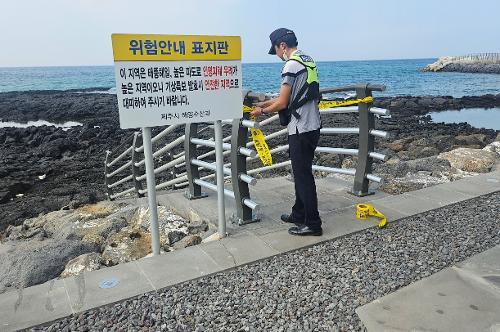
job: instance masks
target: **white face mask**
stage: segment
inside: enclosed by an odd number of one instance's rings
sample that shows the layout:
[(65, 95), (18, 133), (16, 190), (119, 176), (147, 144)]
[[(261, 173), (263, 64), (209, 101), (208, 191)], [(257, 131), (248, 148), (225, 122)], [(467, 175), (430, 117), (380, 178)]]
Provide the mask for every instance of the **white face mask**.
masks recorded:
[(289, 58), (286, 53), (285, 51), (283, 54), (283, 61), (288, 61), (289, 59)]

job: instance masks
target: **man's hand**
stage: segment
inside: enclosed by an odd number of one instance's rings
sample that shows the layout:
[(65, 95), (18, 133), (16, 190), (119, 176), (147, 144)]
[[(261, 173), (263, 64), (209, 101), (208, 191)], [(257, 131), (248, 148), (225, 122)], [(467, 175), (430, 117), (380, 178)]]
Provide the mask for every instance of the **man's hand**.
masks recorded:
[(280, 94), (277, 98), (259, 103), (254, 104), (256, 105), (254, 109), (250, 114), (253, 116), (258, 116), (263, 114), (263, 108), (267, 109), (266, 110), (265, 114), (273, 114), (282, 110), (286, 108), (291, 95), (291, 89), (290, 85), (286, 84), (282, 84), (280, 90)]
[(255, 116), (255, 117), (259, 116), (263, 114), (263, 108), (259, 106), (256, 106), (250, 114), (251, 116)]

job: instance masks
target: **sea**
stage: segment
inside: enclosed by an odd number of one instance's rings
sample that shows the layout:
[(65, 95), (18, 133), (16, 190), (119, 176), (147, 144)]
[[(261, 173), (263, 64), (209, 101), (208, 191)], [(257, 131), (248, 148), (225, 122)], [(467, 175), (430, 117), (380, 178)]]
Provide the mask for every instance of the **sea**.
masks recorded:
[[(426, 65), (435, 62), (435, 58), (427, 59), (380, 60), (368, 61), (339, 61), (317, 62), (321, 88), (349, 85), (359, 83), (374, 83), (386, 85), (386, 91), (374, 94), (374, 96), (434, 96), (438, 95), (458, 97), (500, 93), (500, 75), (495, 74), (454, 73), (450, 72), (431, 73), (419, 71)], [(77, 90), (81, 89), (88, 93), (98, 88), (100, 92), (115, 93), (114, 66), (75, 66), (73, 67), (24, 67), (0, 68), (0, 92), (39, 90)], [(280, 73), (283, 63), (279, 62), (272, 63), (247, 63), (242, 65), (243, 88), (258, 92), (274, 94), (279, 90), (280, 82)], [(500, 108), (495, 110), (488, 110), (486, 124), (500, 131)], [(472, 122), (477, 116), (477, 112), (466, 118), (466, 122)], [(442, 116), (439, 121), (447, 122)], [(449, 121), (454, 121), (452, 114)]]

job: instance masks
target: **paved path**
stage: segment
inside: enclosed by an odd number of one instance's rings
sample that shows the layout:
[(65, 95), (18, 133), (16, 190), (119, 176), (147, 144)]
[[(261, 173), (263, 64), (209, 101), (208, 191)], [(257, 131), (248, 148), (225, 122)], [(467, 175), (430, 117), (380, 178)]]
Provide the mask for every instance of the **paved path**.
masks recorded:
[[(391, 196), (382, 193), (362, 199), (346, 194), (347, 184), (332, 178), (318, 179), (319, 204), (324, 224), (324, 235), (320, 237), (292, 237), (287, 234), (288, 225), (279, 221), (279, 215), (285, 210), (289, 208), (293, 193), (293, 184), (283, 178), (267, 179), (259, 184), (253, 192), (253, 197), (259, 197), (263, 206), (261, 214), (262, 222), (241, 227), (233, 225), (228, 228), (230, 236), (222, 240), (207, 243), (166, 254), (83, 274), (79, 276), (50, 282), (15, 292), (10, 292), (0, 295), (0, 330), (8, 331), (35, 325), (146, 293), (158, 291), (170, 286), (252, 262), (354, 233), (375, 225), (376, 221), (359, 222), (355, 219), (353, 205), (357, 202), (371, 201), (392, 221), (496, 191), (500, 188), (500, 171), (494, 172), (397, 196)], [(192, 208), (202, 211), (210, 218), (211, 211), (215, 209), (215, 194), (209, 198), (175, 205), (181, 210), (187, 211)], [(161, 203), (187, 202), (179, 199), (182, 193), (174, 193), (157, 197)]]
[(496, 246), (463, 262), (443, 270), (429, 277), (410, 285), (361, 307), (356, 310), (368, 331), (452, 331), (456, 332), (481, 331), (496, 332), (500, 331), (500, 246)]

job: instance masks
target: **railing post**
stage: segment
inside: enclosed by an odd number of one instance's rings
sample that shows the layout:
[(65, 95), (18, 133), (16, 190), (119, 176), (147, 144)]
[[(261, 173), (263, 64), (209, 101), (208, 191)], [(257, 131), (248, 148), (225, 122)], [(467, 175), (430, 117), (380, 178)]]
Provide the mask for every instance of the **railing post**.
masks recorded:
[(196, 159), (198, 156), (196, 144), (191, 143), (191, 138), (198, 138), (198, 123), (190, 123), (186, 124), (185, 131), (185, 139), (184, 143), (185, 151), (185, 161), (186, 173), (188, 180), (188, 189), (185, 193), (186, 198), (191, 199), (189, 200), (196, 199), (206, 197), (207, 195), (201, 192), (201, 186), (193, 182), (195, 179), (199, 179), (199, 173), (198, 166), (191, 163), (191, 160)]
[(111, 153), (108, 149), (106, 152), (105, 163), (105, 170), (104, 174), (105, 178), (105, 182), (106, 190), (109, 200), (113, 200), (112, 195), (112, 191), (110, 187), (109, 189), (110, 182), (108, 176), (108, 175), (110, 172), (108, 164), (109, 162), (109, 158)]
[[(369, 190), (369, 181), (366, 177), (367, 174), (371, 174), (372, 170), (372, 159), (368, 154), (374, 150), (374, 137), (369, 133), (374, 127), (375, 121), (374, 114), (368, 111), (372, 103), (359, 103), (358, 107), (359, 115), (359, 138), (358, 159), (352, 192), (351, 193), (357, 196), (364, 196), (372, 194)], [(372, 93), (367, 84), (356, 85), (356, 98), (361, 99), (372, 96)]]
[(140, 147), (139, 142), (140, 144), (139, 138), (138, 140), (140, 133), (135, 131), (132, 145), (131, 160), (132, 164), (131, 166), (133, 179), (136, 192), (139, 198), (140, 197), (144, 197), (144, 194), (139, 193), (143, 189), (141, 181), (137, 180), (137, 179), (140, 175), (139, 169), (140, 168), (135, 165), (138, 161), (138, 155), (139, 153), (135, 150)]
[(219, 238), (222, 238), (226, 236), (226, 228), (225, 205), (225, 199), (224, 176), (224, 167), (223, 144), (222, 140), (223, 138), (222, 124), (221, 120), (216, 120), (214, 123), (214, 135), (216, 158), (217, 199), (218, 217), (218, 230)]
[[(235, 119), (234, 119), (232, 124), (231, 149), (231, 178), (233, 190), (235, 196), (236, 214), (235, 218), (233, 218), (233, 222), (236, 222), (240, 225), (242, 225), (258, 221), (260, 220), (253, 217), (253, 210), (243, 203), (244, 199), (250, 198), (250, 194), (248, 184), (240, 179), (240, 174), (247, 174), (247, 165), (246, 161), (247, 157), (238, 152), (240, 147), (246, 147), (246, 143), (248, 142), (248, 128), (241, 125), (243, 119), (247, 120), (249, 119), (249, 113), (243, 113), (242, 119)], [(244, 98), (244, 105), (251, 106), (251, 102), (249, 98)]]

